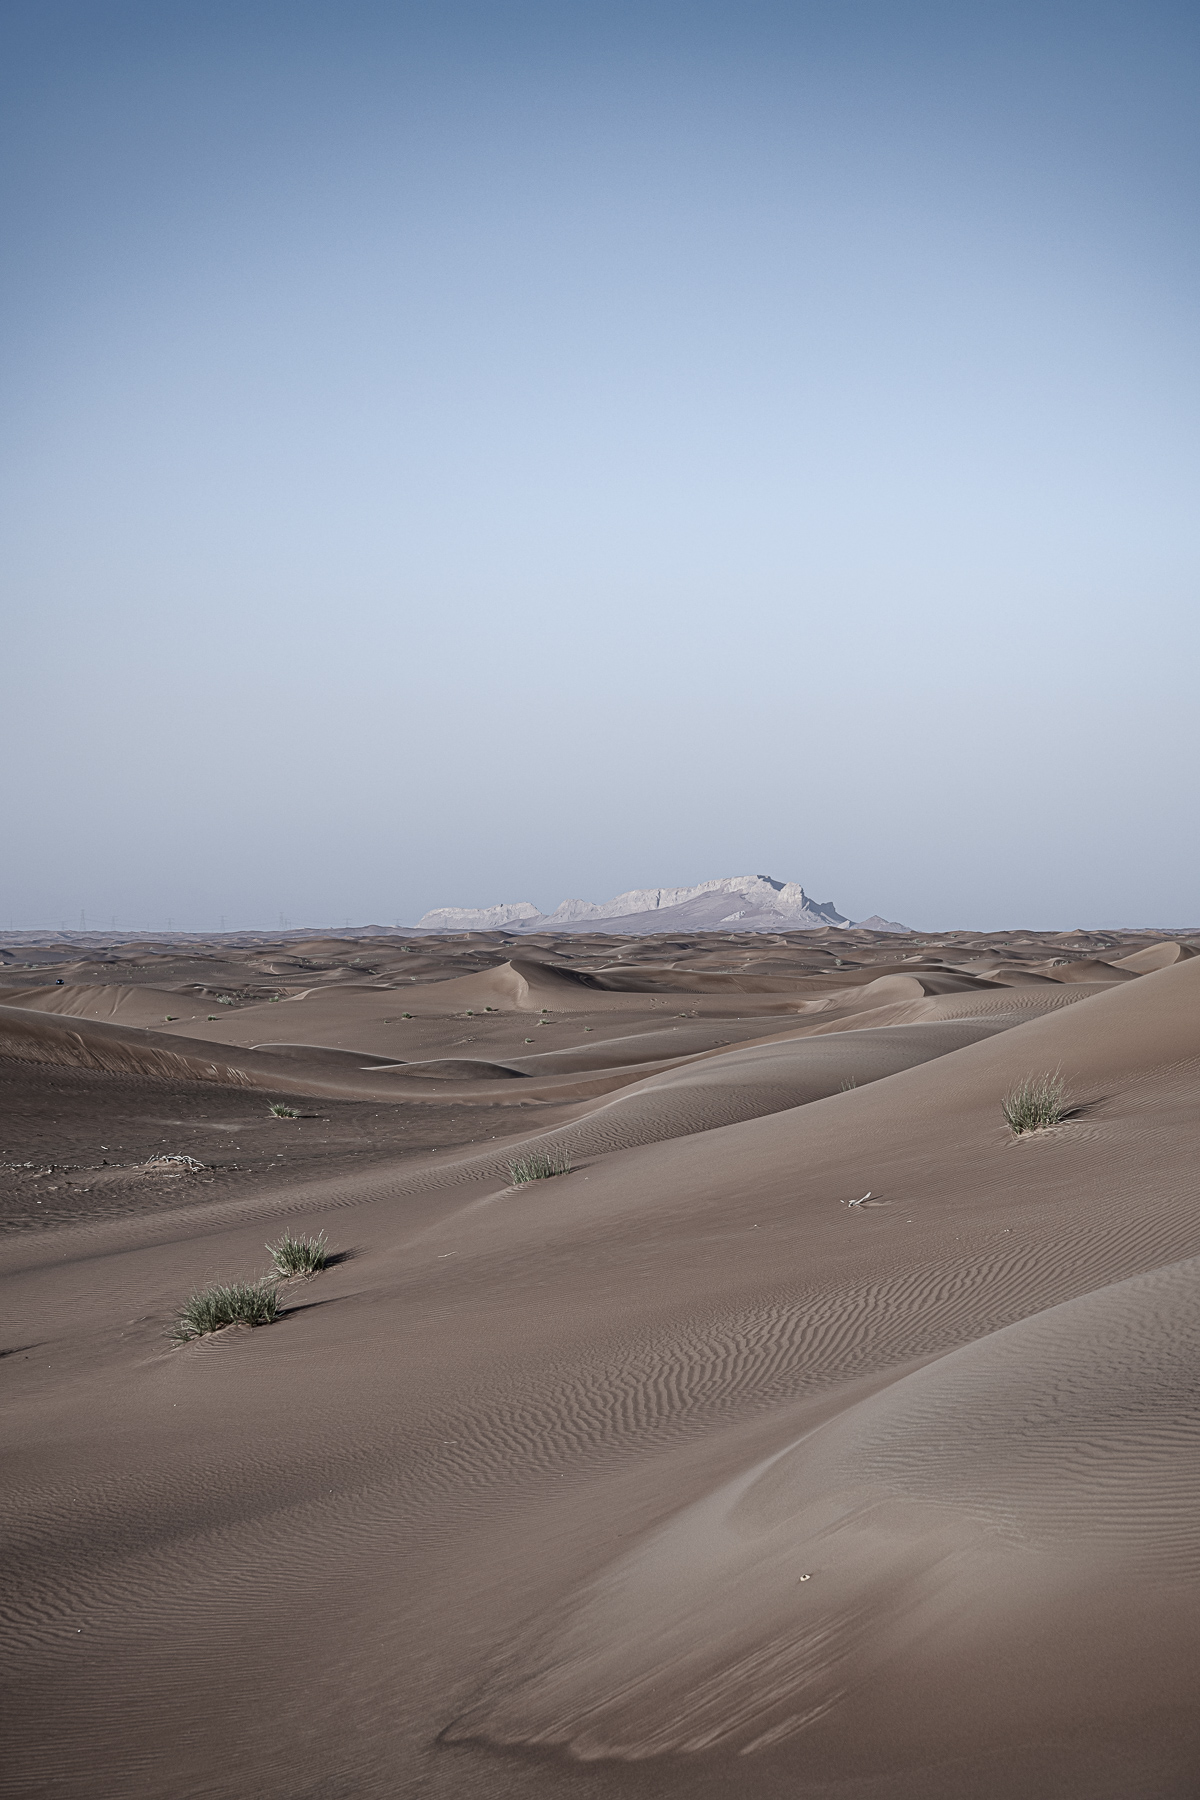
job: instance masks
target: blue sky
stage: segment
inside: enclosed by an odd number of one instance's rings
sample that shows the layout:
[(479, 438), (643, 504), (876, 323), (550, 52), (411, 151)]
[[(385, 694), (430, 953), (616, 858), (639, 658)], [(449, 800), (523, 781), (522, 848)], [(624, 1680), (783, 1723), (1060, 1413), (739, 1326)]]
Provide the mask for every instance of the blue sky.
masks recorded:
[(923, 927), (1198, 922), (1195, 815), (1198, 532), (1197, 177), (1200, 16), (1183, 5), (999, 5), (257, 5), (0, 7), (4, 261), (0, 279), (0, 502), (3, 506), (6, 801), (0, 925), (410, 922), (429, 906), (586, 897), (755, 870), (799, 880), (855, 917), (877, 910)]

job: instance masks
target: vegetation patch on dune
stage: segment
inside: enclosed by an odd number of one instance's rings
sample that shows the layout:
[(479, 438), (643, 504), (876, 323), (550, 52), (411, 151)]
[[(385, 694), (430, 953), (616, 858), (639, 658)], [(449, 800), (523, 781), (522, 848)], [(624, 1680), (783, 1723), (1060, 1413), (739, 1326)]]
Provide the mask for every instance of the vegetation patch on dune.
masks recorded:
[(1018, 1135), (1048, 1128), (1060, 1123), (1069, 1111), (1069, 1100), (1061, 1073), (1056, 1072), (1027, 1077), (1012, 1087), (1001, 1102), (1005, 1119), (1014, 1134)]
[(564, 1148), (551, 1151), (532, 1151), (509, 1162), (508, 1169), (511, 1183), (515, 1185), (570, 1173), (572, 1169), (570, 1154)]
[(284, 1103), (275, 1102), (269, 1105), (269, 1112), (273, 1117), (293, 1119), (301, 1116), (298, 1109)]
[(311, 1277), (325, 1268), (327, 1260), (327, 1238), (324, 1232), (315, 1237), (295, 1237), (286, 1229), (280, 1240), (274, 1244), (268, 1243), (266, 1247), (272, 1258), (274, 1277), (284, 1279), (297, 1276)]
[(189, 1297), (171, 1329), (171, 1336), (176, 1343), (188, 1342), (240, 1323), (255, 1327), (271, 1324), (278, 1318), (278, 1296), (270, 1279), (247, 1283), (213, 1284)]

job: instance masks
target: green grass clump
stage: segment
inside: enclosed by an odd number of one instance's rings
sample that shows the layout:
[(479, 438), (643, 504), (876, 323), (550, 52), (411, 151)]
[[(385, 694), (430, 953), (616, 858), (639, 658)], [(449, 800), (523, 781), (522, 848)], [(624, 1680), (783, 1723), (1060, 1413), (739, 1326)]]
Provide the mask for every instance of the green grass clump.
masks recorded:
[(1054, 1126), (1061, 1122), (1070, 1108), (1064, 1082), (1058, 1071), (1037, 1076), (1027, 1077), (1018, 1083), (1003, 1097), (1002, 1108), (1005, 1119), (1014, 1134), (1018, 1135)]
[(265, 1245), (272, 1258), (275, 1276), (284, 1279), (294, 1276), (311, 1277), (325, 1268), (327, 1259), (327, 1238), (323, 1231), (316, 1237), (295, 1237), (286, 1229), (278, 1243)]
[(507, 1165), (512, 1185), (568, 1174), (573, 1169), (569, 1152), (559, 1149), (550, 1152), (542, 1151), (532, 1151), (523, 1156), (510, 1161)]
[(301, 1116), (299, 1110), (283, 1103), (270, 1103), (269, 1112), (273, 1117), (294, 1119)]
[(231, 1325), (242, 1323), (255, 1327), (274, 1323), (278, 1315), (278, 1300), (276, 1292), (269, 1280), (247, 1283), (214, 1284), (190, 1296), (170, 1331), (175, 1342), (183, 1343), (219, 1331)]

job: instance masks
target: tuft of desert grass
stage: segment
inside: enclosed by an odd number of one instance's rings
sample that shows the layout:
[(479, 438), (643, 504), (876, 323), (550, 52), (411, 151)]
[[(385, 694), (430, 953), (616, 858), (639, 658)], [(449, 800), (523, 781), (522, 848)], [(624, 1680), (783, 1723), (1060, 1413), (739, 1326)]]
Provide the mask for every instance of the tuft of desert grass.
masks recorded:
[(295, 1276), (309, 1277), (323, 1270), (327, 1260), (327, 1237), (323, 1231), (316, 1237), (295, 1237), (286, 1229), (278, 1243), (265, 1245), (273, 1261), (273, 1272), (276, 1278), (285, 1279)]
[(269, 1103), (269, 1114), (278, 1118), (297, 1118), (301, 1116), (298, 1109), (283, 1103)]
[(1026, 1077), (1011, 1088), (1001, 1101), (1004, 1117), (1015, 1136), (1060, 1124), (1070, 1107), (1063, 1077), (1056, 1072)]
[(186, 1342), (221, 1330), (230, 1325), (242, 1323), (255, 1327), (274, 1323), (278, 1315), (278, 1298), (274, 1287), (268, 1279), (249, 1283), (213, 1284), (191, 1295), (171, 1328), (171, 1337), (178, 1343)]
[(550, 1151), (532, 1151), (509, 1162), (508, 1167), (511, 1184), (516, 1185), (528, 1182), (568, 1174), (573, 1169), (570, 1153), (563, 1148)]

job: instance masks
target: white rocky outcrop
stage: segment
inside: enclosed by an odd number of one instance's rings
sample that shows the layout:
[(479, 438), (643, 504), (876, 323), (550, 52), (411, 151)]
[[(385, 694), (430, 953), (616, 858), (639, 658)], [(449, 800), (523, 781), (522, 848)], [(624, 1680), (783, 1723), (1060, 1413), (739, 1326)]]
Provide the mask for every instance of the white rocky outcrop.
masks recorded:
[(528, 921), (540, 921), (543, 916), (531, 902), (501, 903), (485, 909), (455, 908), (449, 907), (431, 910), (419, 920), (418, 929), (450, 932), (494, 930), (523, 925)]
[(801, 886), (792, 882), (779, 882), (769, 877), (752, 875), (711, 880), (692, 887), (631, 890), (601, 904), (578, 900), (566, 900), (547, 918), (545, 928), (578, 927), (581, 922), (627, 918), (685, 907), (714, 895), (743, 903), (736, 909), (739, 918), (758, 913), (777, 915), (801, 925), (843, 924), (847, 922), (831, 903), (812, 903)]
[(483, 909), (439, 908), (424, 915), (416, 929), (453, 932), (507, 929), (514, 932), (614, 930), (639, 934), (673, 930), (710, 930), (730, 927), (739, 930), (789, 930), (848, 925), (848, 919), (830, 902), (812, 901), (800, 884), (757, 875), (715, 879), (690, 887), (631, 890), (601, 904), (575, 898), (563, 901), (551, 914), (543, 915), (530, 903), (507, 903)]

